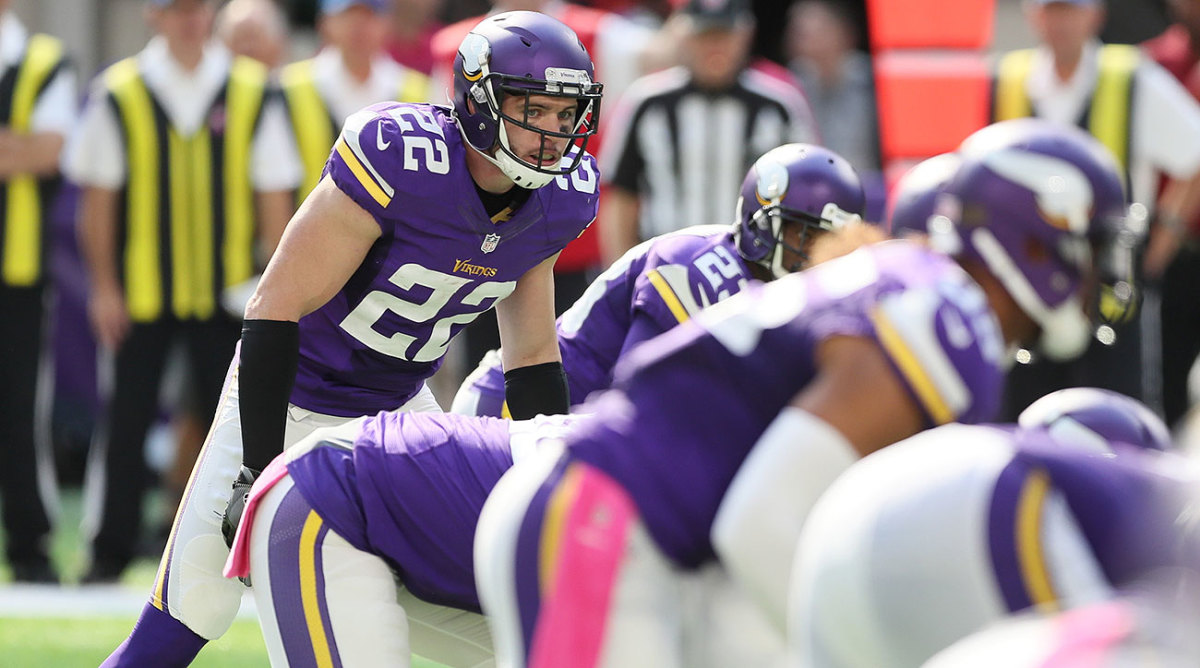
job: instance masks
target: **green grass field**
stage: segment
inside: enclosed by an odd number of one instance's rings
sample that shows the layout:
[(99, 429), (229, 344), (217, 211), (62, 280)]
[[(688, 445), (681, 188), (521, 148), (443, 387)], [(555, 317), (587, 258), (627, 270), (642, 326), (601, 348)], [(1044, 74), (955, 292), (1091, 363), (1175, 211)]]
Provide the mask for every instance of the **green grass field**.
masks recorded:
[[(78, 491), (66, 491), (54, 538), (52, 557), (65, 584), (61, 587), (13, 586), (7, 564), (0, 564), (0, 666), (27, 668), (94, 668), (123, 640), (133, 625), (154, 579), (157, 562), (150, 559), (137, 560), (125, 573), (119, 586), (81, 587), (75, 584), (87, 567), (85, 548), (79, 534), (81, 500)], [(206, 646), (193, 665), (202, 668), (245, 668), (268, 666), (267, 653), (257, 621), (243, 614), (224, 636)], [(438, 668), (440, 664), (416, 658), (412, 668)], [(95, 612), (97, 600), (103, 603), (104, 612)], [(3, 535), (0, 531), (0, 555), (3, 551)]]
[[(27, 667), (96, 667), (118, 645), (131, 628), (135, 617), (39, 618), (0, 618), (0, 655), (5, 665)], [(268, 665), (266, 650), (257, 623), (251, 620), (239, 620), (222, 638), (206, 647), (193, 665), (198, 667), (221, 668), (248, 668)]]

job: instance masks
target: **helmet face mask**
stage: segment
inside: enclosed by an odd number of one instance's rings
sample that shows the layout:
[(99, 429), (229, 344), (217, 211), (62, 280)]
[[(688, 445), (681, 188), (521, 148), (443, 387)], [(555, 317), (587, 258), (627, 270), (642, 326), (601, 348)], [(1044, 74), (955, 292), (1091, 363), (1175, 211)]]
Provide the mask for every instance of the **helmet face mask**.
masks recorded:
[[(803, 144), (789, 144), (771, 150), (756, 161), (745, 177), (737, 206), (738, 218), (734, 225), (736, 247), (743, 260), (760, 265), (776, 278), (806, 267), (808, 243), (818, 235), (858, 220), (865, 205), (865, 196), (858, 176), (844, 159), (825, 148)], [(788, 261), (785, 256), (789, 253), (796, 259)]]
[[(594, 69), (586, 50), (572, 31), (557, 20), (536, 12), (517, 11), (499, 14), (482, 21), (464, 39), (455, 58), (453, 102), (454, 114), (465, 139), (469, 145), (500, 168), (516, 185), (527, 188), (539, 188), (558, 176), (567, 174), (578, 167), (599, 120), (602, 85), (593, 81)], [(566, 129), (546, 129), (529, 118), (530, 107), (543, 97), (564, 99), (575, 102), (574, 114)], [(533, 149), (553, 147), (561, 159), (550, 165), (532, 163), (520, 155), (509, 132), (515, 128), (537, 135)], [(519, 98), (519, 114), (504, 111), (506, 99)]]

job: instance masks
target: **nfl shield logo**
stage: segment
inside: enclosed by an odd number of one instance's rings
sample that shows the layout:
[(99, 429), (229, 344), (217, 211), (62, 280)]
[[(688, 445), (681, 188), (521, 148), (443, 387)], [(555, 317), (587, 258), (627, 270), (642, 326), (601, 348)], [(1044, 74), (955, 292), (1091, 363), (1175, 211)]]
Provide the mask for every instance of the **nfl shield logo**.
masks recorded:
[(500, 235), (492, 233), (488, 233), (485, 237), (481, 245), (481, 250), (485, 253), (490, 253), (496, 248), (500, 240)]

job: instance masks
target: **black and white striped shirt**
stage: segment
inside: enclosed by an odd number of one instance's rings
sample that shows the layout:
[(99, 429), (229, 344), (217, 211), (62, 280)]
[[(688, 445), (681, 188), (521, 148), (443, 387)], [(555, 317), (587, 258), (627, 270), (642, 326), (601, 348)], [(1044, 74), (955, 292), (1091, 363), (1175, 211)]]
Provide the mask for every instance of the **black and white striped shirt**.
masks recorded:
[(727, 224), (733, 220), (741, 183), (750, 166), (760, 155), (781, 144), (800, 141), (817, 142), (817, 133), (807, 103), (797, 89), (763, 72), (746, 68), (731, 88), (716, 93), (695, 87), (686, 68), (677, 67), (640, 78), (629, 87), (605, 129), (605, 143), (599, 159), (604, 182), (639, 195), (640, 207), (639, 237), (645, 239), (695, 224)]

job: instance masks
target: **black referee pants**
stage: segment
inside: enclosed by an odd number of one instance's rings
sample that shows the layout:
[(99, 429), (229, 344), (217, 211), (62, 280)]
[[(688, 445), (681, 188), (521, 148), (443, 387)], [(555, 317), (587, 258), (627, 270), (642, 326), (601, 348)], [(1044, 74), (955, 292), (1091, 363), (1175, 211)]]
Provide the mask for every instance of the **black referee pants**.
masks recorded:
[(135, 557), (142, 520), (143, 496), (151, 481), (144, 460), (145, 441), (149, 429), (158, 414), (160, 386), (168, 354), (176, 340), (183, 343), (188, 361), (188, 378), (203, 416), (210, 420), (218, 402), (224, 378), (240, 335), (241, 323), (222, 314), (210, 321), (187, 321), (167, 320), (133, 325), (113, 360), (111, 386), (105, 399), (104, 422), (93, 443), (89, 466), (102, 465), (100, 472), (89, 472), (89, 482), (99, 488), (100, 523), (92, 544), (93, 561), (96, 566), (118, 572)]
[(1162, 341), (1161, 356), (1162, 398), (1164, 417), (1169, 425), (1175, 426), (1189, 409), (1188, 375), (1200, 351), (1200, 248), (1193, 242), (1182, 247), (1166, 271), (1161, 284), (1160, 324)]
[(39, 370), (41, 358), (45, 291), (42, 287), (24, 288), (0, 286), (0, 500), (9, 563), (37, 561), (45, 558), (50, 525), (45, 501), (38, 487), (35, 417)]

